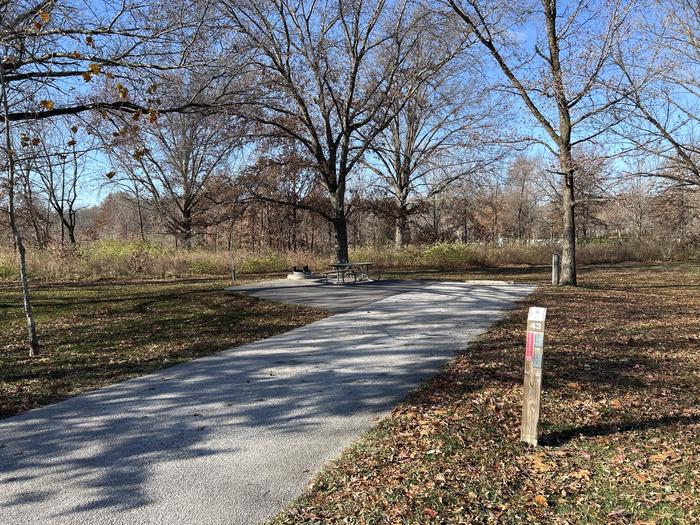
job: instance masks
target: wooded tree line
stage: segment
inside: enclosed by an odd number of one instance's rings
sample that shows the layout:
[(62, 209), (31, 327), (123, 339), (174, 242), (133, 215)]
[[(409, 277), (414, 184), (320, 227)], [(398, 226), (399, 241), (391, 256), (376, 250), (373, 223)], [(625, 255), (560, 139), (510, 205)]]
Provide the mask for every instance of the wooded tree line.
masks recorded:
[[(206, 205), (195, 206), (190, 229), (183, 231), (178, 225), (183, 213), (177, 206), (169, 207), (166, 214), (149, 200), (127, 190), (111, 192), (100, 204), (73, 209), (70, 230), (48, 200), (35, 198), (33, 206), (22, 193), (17, 212), (28, 245), (37, 248), (61, 246), (67, 249), (78, 243), (88, 243), (104, 239), (138, 241), (211, 250), (290, 251), (332, 257), (333, 229), (329, 222), (308, 209), (253, 199), (242, 201), (234, 183), (223, 189), (217, 184), (207, 190), (219, 195), (228, 189), (231, 201), (213, 203), (206, 194), (202, 197)], [(546, 164), (540, 160), (520, 156), (508, 164), (501, 176), (492, 175), (487, 181), (460, 180), (437, 194), (416, 196), (410, 199), (409, 214), (398, 220), (398, 208), (393, 196), (380, 189), (351, 197), (347, 220), (349, 246), (376, 248), (445, 242), (476, 243), (496, 246), (511, 243), (556, 245), (561, 234), (561, 210), (554, 180), (544, 172)], [(682, 186), (671, 186), (659, 180), (637, 178), (612, 184), (608, 177), (597, 173), (595, 179), (581, 179), (577, 189), (576, 232), (579, 242), (643, 241), (696, 246), (700, 243), (700, 194)], [(277, 199), (301, 200), (302, 196), (289, 194), (288, 180), (282, 188), (267, 188), (269, 197)], [(4, 243), (10, 245), (11, 239), (6, 231)], [(316, 197), (321, 202), (324, 194), (319, 191)]]
[[(662, 233), (674, 222), (656, 218), (671, 212), (681, 226), (670, 234), (685, 243), (697, 226), (696, 207), (700, 175), (696, 138), (700, 8), (694, 0), (497, 1), (345, 0), (176, 0), (170, 3), (72, 0), (0, 0), (0, 73), (3, 143), (2, 223), (17, 250), (32, 350), (39, 350), (31, 315), (25, 245), (69, 244), (104, 235), (125, 209), (140, 238), (171, 237), (184, 249), (196, 244), (245, 243), (279, 249), (322, 249), (332, 244), (336, 260), (348, 261), (348, 243), (425, 242), (440, 240), (504, 242), (512, 238), (535, 243), (558, 237), (562, 253), (562, 284), (576, 284), (576, 236), (640, 236), (653, 225)], [(113, 196), (88, 210), (98, 191)]]

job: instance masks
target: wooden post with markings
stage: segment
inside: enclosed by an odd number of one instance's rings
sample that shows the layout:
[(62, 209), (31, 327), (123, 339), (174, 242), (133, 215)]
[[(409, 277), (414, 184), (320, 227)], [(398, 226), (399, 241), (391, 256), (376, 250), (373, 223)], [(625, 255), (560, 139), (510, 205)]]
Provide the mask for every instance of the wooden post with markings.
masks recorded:
[(530, 307), (527, 324), (524, 381), (524, 393), (522, 417), (521, 440), (533, 446), (537, 446), (542, 374), (542, 364), (544, 340), (544, 331), (546, 312), (546, 308), (536, 307)]

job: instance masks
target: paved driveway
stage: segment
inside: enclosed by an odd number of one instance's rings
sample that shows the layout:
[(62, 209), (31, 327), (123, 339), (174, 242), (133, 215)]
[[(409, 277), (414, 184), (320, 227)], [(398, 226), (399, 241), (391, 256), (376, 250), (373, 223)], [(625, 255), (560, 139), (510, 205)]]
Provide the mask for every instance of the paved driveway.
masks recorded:
[(281, 279), (272, 281), (231, 287), (229, 291), (253, 296), (258, 298), (312, 307), (336, 313), (344, 313), (367, 305), (382, 299), (404, 293), (423, 290), (427, 286), (436, 281), (404, 280), (398, 280), (386, 279), (377, 281), (340, 284), (325, 283), (321, 280), (296, 281), (287, 279)]
[(0, 421), (0, 521), (3, 525), (36, 523), (153, 524), (253, 524), (272, 515), (301, 493), (313, 474), (389, 411), (396, 402), (502, 315), (502, 311), (531, 292), (531, 287), (437, 283), (418, 290), (392, 296), (350, 312), (339, 314), (266, 340), (236, 348)]

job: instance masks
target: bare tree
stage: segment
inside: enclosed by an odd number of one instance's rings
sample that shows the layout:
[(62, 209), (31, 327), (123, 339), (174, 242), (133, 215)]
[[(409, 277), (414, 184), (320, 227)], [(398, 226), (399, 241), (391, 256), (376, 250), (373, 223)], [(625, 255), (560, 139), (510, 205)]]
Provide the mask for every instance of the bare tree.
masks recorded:
[(8, 91), (5, 79), (5, 73), (4, 62), (0, 61), (0, 98), (2, 102), (4, 121), (4, 154), (7, 172), (7, 189), (8, 213), (10, 226), (19, 257), (20, 278), (28, 331), (29, 355), (33, 356), (39, 353), (39, 344), (29, 292), (26, 258), (26, 250), (23, 239), (18, 227), (15, 200), (16, 166), (15, 160), (17, 153), (14, 147), (10, 123), (8, 116), (9, 112)]
[(20, 133), (21, 161), (17, 167), (17, 174), (21, 182), (21, 193), (17, 195), (23, 203), (33, 231), (34, 231), (35, 242), (38, 247), (43, 248), (47, 246), (50, 240), (50, 226), (52, 221), (51, 212), (51, 206), (48, 202), (44, 202), (40, 193), (34, 187), (34, 180), (36, 161), (37, 159), (27, 154), (26, 149), (39, 143), (36, 138), (30, 139), (29, 135), (25, 133)]
[(633, 161), (631, 170), (635, 175), (661, 177), (680, 185), (700, 187), (700, 151), (698, 129), (700, 122), (700, 19), (700, 4), (694, 0), (655, 0), (647, 16), (638, 17), (635, 34), (620, 47), (616, 62), (623, 74), (625, 82), (621, 88), (626, 104), (618, 109), (625, 117), (616, 128), (627, 152)]
[(123, 119), (115, 119), (118, 127), (106, 141), (115, 168), (112, 173), (118, 176), (112, 180), (123, 185), (125, 176), (128, 180), (126, 185), (132, 187), (139, 196), (147, 196), (150, 205), (161, 217), (170, 233), (187, 249), (191, 248), (195, 225), (206, 226), (201, 221), (210, 209), (221, 204), (214, 196), (207, 195), (210, 181), (217, 175), (231, 171), (230, 164), (234, 151), (241, 146), (242, 137), (234, 121), (222, 115), (190, 114), (167, 114), (135, 128)]
[(71, 245), (76, 245), (77, 207), (80, 185), (85, 173), (85, 164), (93, 148), (90, 138), (86, 136), (80, 137), (78, 126), (72, 126), (61, 118), (55, 122), (39, 121), (23, 127), (27, 131), (20, 134), (21, 154), (16, 162), (21, 166), (27, 186), (26, 192), (37, 193), (45, 198), (49, 206), (59, 221), (61, 234), (61, 245), (64, 246), (66, 234)]
[[(251, 199), (266, 203), (275, 204), (283, 203), (286, 210), (286, 222), (289, 227), (289, 238), (288, 247), (295, 251), (298, 247), (298, 227), (301, 221), (301, 212), (306, 211), (322, 216), (330, 216), (332, 212), (327, 199), (323, 198), (323, 189), (314, 169), (310, 167), (302, 146), (296, 141), (281, 139), (260, 140), (257, 145), (257, 160), (246, 169), (241, 182)], [(346, 204), (346, 217), (350, 211)]]
[(617, 199), (621, 206), (629, 215), (628, 220), (632, 225), (632, 230), (636, 238), (641, 241), (646, 237), (646, 229), (651, 226), (652, 213), (654, 206), (654, 202), (660, 191), (657, 181), (653, 179), (634, 178), (625, 187)]
[[(442, 70), (418, 89), (406, 101), (398, 100), (394, 103), (401, 106), (387, 128), (380, 133), (371, 145), (365, 164), (376, 175), (376, 183), (382, 191), (391, 195), (394, 205), (384, 210), (395, 220), (395, 245), (398, 249), (403, 245), (410, 216), (422, 209), (424, 199), (430, 199), (459, 179), (480, 173), (499, 158), (500, 153), (493, 145), (493, 129), (497, 123), (495, 102), (477, 78), (480, 74), (472, 57), (461, 60), (454, 60), (443, 65)], [(429, 45), (424, 45), (417, 52), (431, 54), (437, 52)], [(470, 43), (466, 41), (461, 44), (466, 48)], [(456, 49), (453, 56), (457, 57), (460, 49)], [(467, 65), (473, 70), (469, 75)]]
[[(78, 114), (89, 110), (147, 112), (156, 110), (146, 97), (136, 100), (120, 78), (133, 78), (132, 85), (150, 81), (145, 73), (162, 71), (182, 66), (181, 53), (173, 55), (171, 43), (182, 40), (183, 32), (193, 41), (197, 40), (199, 23), (182, 17), (182, 13), (194, 13), (198, 16), (207, 10), (206, 4), (201, 9), (185, 11), (178, 9), (175, 2), (166, 9), (112, 0), (101, 1), (98, 9), (86, 0), (68, 0), (61, 2), (50, 0), (0, 0), (0, 79), (2, 94), (2, 121), (5, 139), (4, 157), (7, 175), (8, 209), (13, 236), (19, 255), (20, 278), (28, 323), (30, 355), (39, 352), (39, 342), (32, 313), (23, 238), (16, 219), (15, 195), (17, 150), (13, 149), (14, 123)], [(113, 90), (92, 93), (87, 88), (98, 79), (106, 79)], [(184, 110), (180, 108), (157, 108), (162, 112)]]
[[(631, 3), (623, 0), (593, 2), (581, 0), (562, 5), (556, 0), (513, 2), (487, 2), (479, 0), (447, 0), (448, 4), (491, 57), (506, 80), (504, 89), (519, 97), (544, 134), (534, 137), (558, 159), (558, 174), (561, 178), (562, 209), (563, 213), (561, 285), (576, 285), (576, 266), (575, 181), (577, 169), (573, 154), (575, 146), (597, 139), (610, 125), (600, 123), (600, 117), (619, 101), (619, 96), (608, 96), (608, 87), (611, 81), (609, 71), (613, 52)], [(531, 27), (537, 28), (533, 39), (528, 36)]]
[(535, 159), (526, 157), (517, 157), (508, 169), (505, 187), (507, 192), (506, 199), (510, 203), (507, 207), (512, 215), (512, 229), (517, 240), (531, 239), (534, 227), (535, 213), (538, 204), (537, 191), (535, 183), (540, 176), (539, 167)]
[(439, 58), (431, 57), (431, 64), (414, 64), (409, 68), (407, 59), (416, 49), (420, 37), (415, 26), (420, 15), (412, 12), (406, 2), (382, 0), (375, 2), (336, 0), (326, 2), (278, 0), (223, 0), (223, 4), (233, 29), (245, 37), (245, 49), (254, 50), (256, 71), (259, 76), (257, 85), (244, 102), (244, 115), (259, 126), (258, 136), (283, 138), (298, 142), (304, 150), (309, 168), (313, 169), (327, 190), (331, 213), (318, 210), (333, 226), (337, 261), (348, 261), (346, 192), (350, 176), (359, 165), (376, 136), (387, 127), (398, 109), (395, 99), (411, 97), (414, 88), (439, 68)]

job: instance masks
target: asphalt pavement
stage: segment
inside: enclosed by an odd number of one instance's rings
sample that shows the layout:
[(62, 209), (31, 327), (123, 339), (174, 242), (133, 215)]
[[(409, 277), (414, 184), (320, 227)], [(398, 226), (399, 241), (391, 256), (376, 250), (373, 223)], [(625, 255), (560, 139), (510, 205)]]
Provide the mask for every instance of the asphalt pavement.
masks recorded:
[(301, 493), (316, 472), (391, 410), (398, 401), (496, 321), (514, 302), (528, 295), (533, 287), (517, 285), (448, 283), (421, 284), (382, 298), (368, 297), (364, 305), (265, 340), (248, 344), (8, 418), (0, 421), (0, 524), (253, 524), (272, 516)]

